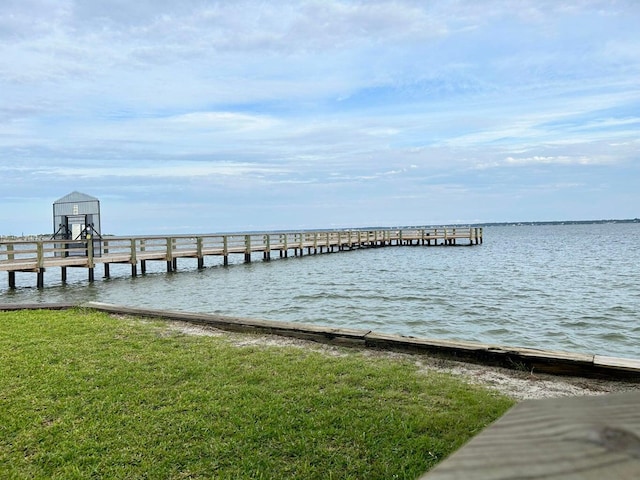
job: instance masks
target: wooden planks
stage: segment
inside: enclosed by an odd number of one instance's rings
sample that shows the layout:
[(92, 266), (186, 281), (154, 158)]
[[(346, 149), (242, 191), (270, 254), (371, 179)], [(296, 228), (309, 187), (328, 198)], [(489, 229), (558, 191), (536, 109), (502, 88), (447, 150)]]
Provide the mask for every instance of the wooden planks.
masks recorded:
[(64, 310), (74, 308), (78, 305), (75, 304), (67, 303), (35, 303), (31, 304), (0, 304), (0, 311), (8, 311), (31, 310), (41, 309), (46, 310)]
[(299, 338), (326, 343), (340, 344), (406, 352), (439, 355), (448, 358), (535, 372), (590, 377), (640, 379), (640, 361), (610, 357), (608, 362), (595, 362), (596, 355), (510, 347), (503, 347), (474, 342), (409, 337), (358, 329), (349, 329), (298, 323), (285, 322), (188, 312), (182, 312), (120, 306), (90, 301), (82, 306), (106, 312), (176, 320), (211, 326), (224, 330), (274, 334)]
[(634, 359), (620, 358), (607, 356), (595, 355), (594, 358), (594, 365), (598, 367), (602, 367), (609, 368), (614, 367), (621, 370), (636, 371), (640, 371), (640, 359)]
[[(602, 357), (591, 354), (586, 354), (516, 347), (499, 346), (476, 342), (412, 337), (375, 332), (371, 332), (365, 337), (366, 346), (376, 348), (434, 354), (460, 360), (504, 367), (535, 373), (547, 373), (561, 375), (586, 376), (600, 378), (618, 377), (623, 378), (640, 378), (640, 361), (636, 360), (608, 357), (607, 361)], [(596, 358), (602, 359), (596, 362)]]
[(468, 444), (423, 476), (420, 480), (439, 480), (558, 479), (607, 480), (640, 478), (640, 391), (608, 395), (525, 401), (515, 406), (495, 423), (471, 440)]
[(345, 345), (358, 345), (365, 346), (365, 337), (371, 330), (366, 330), (331, 327), (247, 318), (212, 314), (159, 310), (121, 306), (98, 302), (87, 302), (84, 307), (111, 313), (153, 318), (161, 318), (180, 321), (217, 328), (222, 330), (253, 333), (273, 334), (316, 341), (334, 343)]
[[(317, 231), (297, 232), (272, 232), (241, 234), (186, 235), (163, 237), (156, 236), (140, 237), (112, 237), (85, 239), (70, 241), (62, 239), (0, 242), (0, 271), (9, 271), (9, 287), (15, 289), (15, 272), (36, 272), (38, 276), (38, 288), (43, 287), (45, 268), (58, 267), (64, 269), (71, 266), (87, 268), (89, 272), (89, 281), (93, 281), (93, 270), (97, 264), (105, 264), (105, 276), (109, 276), (108, 264), (131, 264), (134, 277), (140, 262), (144, 274), (146, 261), (167, 261), (167, 271), (176, 270), (178, 258), (197, 258), (199, 268), (204, 268), (204, 256), (223, 256), (223, 265), (228, 265), (228, 256), (235, 254), (244, 255), (244, 262), (250, 262), (252, 254), (261, 252), (264, 260), (271, 260), (271, 251), (279, 251), (281, 257), (287, 257), (290, 250), (296, 255), (313, 254), (345, 250), (396, 245), (455, 245), (457, 239), (467, 239), (470, 246), (482, 243), (482, 227), (448, 228)], [(62, 277), (64, 282), (66, 277), (63, 269)]]
[[(499, 346), (480, 343), (440, 339), (417, 338), (358, 329), (338, 328), (325, 326), (188, 312), (160, 310), (123, 306), (97, 302), (89, 302), (80, 306), (112, 313), (176, 320), (218, 328), (223, 330), (272, 334), (300, 338), (319, 342), (422, 354), (436, 355), (444, 358), (497, 366), (537, 373), (543, 373), (600, 378), (616, 378), (640, 381), (640, 360), (546, 350)], [(47, 304), (20, 305), (0, 305), (0, 309), (57, 308)], [(73, 305), (63, 304), (59, 308), (69, 308)]]

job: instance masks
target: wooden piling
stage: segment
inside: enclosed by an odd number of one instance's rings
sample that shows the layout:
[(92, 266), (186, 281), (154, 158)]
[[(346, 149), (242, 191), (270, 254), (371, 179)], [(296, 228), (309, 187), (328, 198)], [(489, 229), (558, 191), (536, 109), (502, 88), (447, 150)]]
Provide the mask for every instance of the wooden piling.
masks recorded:
[[(458, 245), (463, 238), (470, 245), (482, 244), (482, 228), (439, 228), (364, 230), (348, 230), (313, 232), (192, 235), (187, 236), (111, 237), (107, 240), (90, 238), (67, 244), (59, 240), (13, 241), (0, 242), (0, 270), (9, 272), (9, 285), (15, 287), (15, 272), (34, 272), (38, 275), (37, 284), (43, 288), (45, 267), (60, 267), (62, 279), (66, 281), (66, 267), (79, 267), (91, 269), (101, 262), (104, 266), (104, 278), (110, 278), (110, 263), (131, 264), (131, 276), (137, 276), (137, 265), (140, 261), (142, 273), (146, 274), (146, 261), (165, 261), (167, 272), (177, 271), (178, 258), (196, 258), (198, 269), (204, 268), (206, 256), (222, 256), (224, 266), (229, 266), (229, 255), (243, 254), (245, 263), (249, 263), (253, 252), (261, 253), (264, 261), (271, 261), (271, 250), (277, 250), (280, 258), (288, 258), (290, 250), (296, 256), (315, 255), (319, 253), (341, 252), (363, 248), (375, 248), (389, 246), (445, 245), (450, 246)], [(15, 244), (20, 244), (20, 254), (16, 255)], [(93, 272), (88, 272), (89, 278), (93, 282)]]

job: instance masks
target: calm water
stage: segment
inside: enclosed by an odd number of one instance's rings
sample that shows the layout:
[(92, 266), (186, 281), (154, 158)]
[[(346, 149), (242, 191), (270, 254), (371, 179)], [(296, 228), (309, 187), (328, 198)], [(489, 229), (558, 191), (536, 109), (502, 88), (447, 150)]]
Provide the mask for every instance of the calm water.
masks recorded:
[(133, 306), (226, 314), (276, 320), (369, 329), (406, 335), (478, 341), (501, 345), (520, 346), (640, 358), (640, 224), (611, 224), (604, 225), (530, 226), (485, 228), (484, 245), (468, 248), (392, 247), (241, 264), (242, 256), (238, 254), (237, 263), (224, 268), (216, 258), (207, 258), (206, 269), (197, 271), (195, 260), (179, 260), (178, 273), (164, 274), (165, 262), (148, 263), (148, 274), (130, 278), (130, 267), (111, 265), (112, 278), (87, 284), (85, 269), (69, 270), (69, 284), (61, 286), (59, 269), (50, 269), (45, 275), (46, 289), (39, 291), (35, 288), (35, 274), (17, 274), (18, 289), (8, 291), (6, 278), (0, 279), (0, 303), (75, 301), (97, 301)]

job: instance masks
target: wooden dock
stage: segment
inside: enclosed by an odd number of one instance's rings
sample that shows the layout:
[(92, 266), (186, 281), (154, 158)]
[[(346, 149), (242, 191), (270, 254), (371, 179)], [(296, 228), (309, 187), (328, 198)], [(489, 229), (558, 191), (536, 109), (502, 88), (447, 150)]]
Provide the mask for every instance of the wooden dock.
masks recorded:
[(138, 264), (142, 273), (146, 273), (146, 261), (166, 262), (167, 272), (176, 271), (179, 258), (197, 259), (198, 269), (204, 268), (206, 256), (222, 256), (224, 265), (228, 265), (230, 255), (242, 255), (245, 262), (251, 262), (253, 255), (260, 255), (264, 261), (271, 260), (273, 254), (285, 259), (290, 254), (297, 256), (316, 254), (375, 247), (416, 245), (430, 246), (477, 245), (483, 243), (483, 232), (481, 227), (453, 228), (438, 228), (281, 232), (197, 235), (84, 238), (70, 241), (57, 239), (26, 241), (0, 241), (0, 271), (8, 272), (9, 288), (15, 288), (15, 272), (32, 272), (37, 274), (37, 288), (44, 288), (44, 273), (49, 268), (60, 267), (62, 282), (66, 281), (68, 267), (87, 268), (89, 282), (94, 282), (94, 271), (97, 265), (102, 264), (104, 268), (104, 277), (110, 277), (109, 265), (114, 264), (130, 264), (132, 277), (138, 275)]
[(423, 476), (419, 480), (462, 480), (535, 479), (558, 480), (576, 479), (589, 480), (640, 479), (640, 391), (590, 397), (576, 397), (525, 401), (517, 405), (491, 426), (472, 439), (468, 444)]

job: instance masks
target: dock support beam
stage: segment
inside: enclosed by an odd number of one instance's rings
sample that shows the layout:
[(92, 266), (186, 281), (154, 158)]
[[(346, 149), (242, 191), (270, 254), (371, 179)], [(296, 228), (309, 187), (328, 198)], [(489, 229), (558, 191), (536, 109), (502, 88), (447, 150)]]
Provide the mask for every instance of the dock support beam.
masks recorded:
[(95, 268), (91, 267), (89, 268), (88, 269), (88, 280), (90, 283), (94, 282), (95, 279), (94, 274), (94, 269)]
[[(289, 250), (294, 257), (368, 248), (405, 245), (452, 246), (462, 245), (466, 240), (471, 245), (483, 244), (483, 231), (482, 227), (458, 228), (442, 228), (400, 230), (315, 232), (238, 235), (214, 235), (195, 238), (196, 249), (192, 249), (194, 237), (166, 238), (166, 252), (158, 238), (127, 238), (103, 240), (101, 255), (94, 259), (94, 245), (101, 245), (90, 238), (85, 241), (87, 263), (65, 257), (81, 257), (81, 249), (68, 243), (55, 243), (56, 240), (35, 241), (28, 257), (15, 258), (13, 242), (0, 242), (0, 256), (3, 270), (8, 269), (9, 288), (16, 288), (15, 272), (37, 273), (37, 288), (43, 288), (45, 267), (54, 265), (61, 268), (62, 283), (67, 283), (68, 267), (80, 267), (92, 269), (88, 272), (90, 282), (94, 281), (94, 269), (97, 263), (104, 263), (104, 278), (110, 278), (110, 263), (131, 265), (132, 276), (137, 276), (137, 254), (153, 261), (166, 261), (167, 272), (177, 271), (177, 257), (196, 258), (198, 270), (204, 268), (207, 255), (223, 256), (224, 266), (229, 266), (229, 254), (244, 254), (245, 263), (251, 262), (252, 252), (262, 253), (263, 261), (270, 261), (272, 251), (277, 250), (279, 258), (289, 258)], [(141, 272), (146, 274), (146, 262), (141, 260)], [(145, 249), (152, 245), (152, 250)]]

